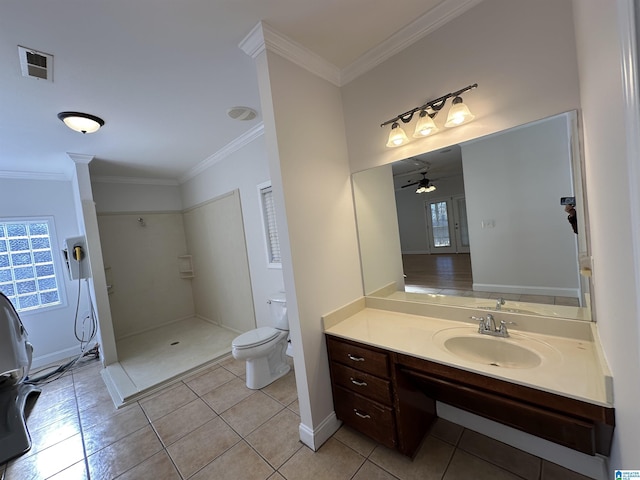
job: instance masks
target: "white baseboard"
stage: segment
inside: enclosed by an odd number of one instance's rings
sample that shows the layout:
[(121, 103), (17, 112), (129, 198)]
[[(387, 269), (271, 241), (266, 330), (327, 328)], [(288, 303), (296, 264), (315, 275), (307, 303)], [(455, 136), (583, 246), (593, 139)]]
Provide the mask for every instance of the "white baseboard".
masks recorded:
[(300, 440), (306, 445), (314, 451), (317, 451), (338, 429), (341, 426), (342, 422), (336, 418), (335, 412), (330, 412), (332, 413), (320, 423), (316, 429), (311, 428), (300, 422), (299, 429)]
[(67, 360), (76, 356), (80, 354), (80, 346), (76, 344), (76, 346), (69, 348), (57, 351), (49, 354), (38, 356), (34, 356), (32, 360), (31, 370), (49, 366), (54, 365), (57, 363), (62, 363), (62, 361)]
[(610, 478), (608, 467), (608, 459), (599, 455), (590, 456), (504, 425), (440, 402), (436, 402), (437, 416), (521, 450), (589, 477), (598, 480), (606, 480)]

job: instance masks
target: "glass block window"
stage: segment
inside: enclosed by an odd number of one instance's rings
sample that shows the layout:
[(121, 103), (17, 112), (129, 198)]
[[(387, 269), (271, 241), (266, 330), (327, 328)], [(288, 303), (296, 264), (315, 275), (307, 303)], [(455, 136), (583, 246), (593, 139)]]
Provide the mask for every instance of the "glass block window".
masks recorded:
[(0, 218), (0, 291), (8, 297), (18, 312), (37, 309), (60, 304), (61, 302), (53, 257), (50, 232), (50, 224), (48, 220), (28, 221), (7, 221)]
[(264, 223), (268, 262), (270, 266), (278, 267), (281, 266), (281, 257), (279, 239), (276, 222), (276, 216), (272, 188), (270, 184), (259, 186), (260, 197)]

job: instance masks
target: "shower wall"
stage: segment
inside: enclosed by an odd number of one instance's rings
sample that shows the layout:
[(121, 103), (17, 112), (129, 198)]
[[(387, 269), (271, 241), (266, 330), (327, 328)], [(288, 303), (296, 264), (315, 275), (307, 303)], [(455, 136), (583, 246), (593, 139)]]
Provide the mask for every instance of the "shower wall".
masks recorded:
[(116, 339), (145, 331), (186, 317), (193, 316), (195, 312), (191, 281), (180, 277), (180, 261), (178, 257), (188, 252), (182, 212), (98, 214), (98, 220), (104, 260), (114, 331)]
[(241, 207), (239, 190), (234, 191), (188, 210), (184, 214), (184, 224), (189, 251), (193, 259), (194, 277), (192, 281), (195, 310), (199, 316), (237, 332), (245, 332), (255, 327), (255, 315)]

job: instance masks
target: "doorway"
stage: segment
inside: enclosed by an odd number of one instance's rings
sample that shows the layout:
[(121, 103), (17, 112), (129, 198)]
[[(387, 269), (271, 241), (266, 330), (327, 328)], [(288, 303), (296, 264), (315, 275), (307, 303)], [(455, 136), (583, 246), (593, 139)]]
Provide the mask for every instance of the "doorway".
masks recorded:
[(427, 220), (427, 235), (431, 254), (444, 253), (469, 253), (470, 251), (465, 198), (463, 195), (435, 199), (425, 200), (425, 213)]

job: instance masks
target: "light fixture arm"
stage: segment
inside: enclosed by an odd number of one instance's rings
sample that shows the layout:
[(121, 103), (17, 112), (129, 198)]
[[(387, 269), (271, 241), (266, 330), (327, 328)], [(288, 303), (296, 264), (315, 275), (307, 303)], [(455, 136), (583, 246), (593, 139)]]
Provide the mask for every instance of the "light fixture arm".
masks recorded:
[(425, 111), (429, 109), (433, 110), (433, 113), (426, 113), (433, 119), (444, 106), (447, 100), (452, 97), (456, 97), (468, 91), (478, 87), (478, 83), (475, 83), (457, 91), (447, 94), (426, 103), (418, 107), (412, 109), (384, 122), (380, 125), (381, 127), (401, 121), (404, 123), (409, 123), (412, 119), (414, 114), (419, 111)]

